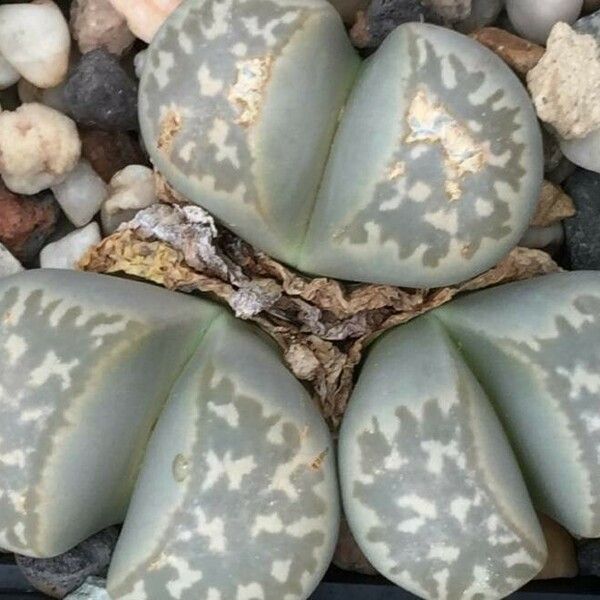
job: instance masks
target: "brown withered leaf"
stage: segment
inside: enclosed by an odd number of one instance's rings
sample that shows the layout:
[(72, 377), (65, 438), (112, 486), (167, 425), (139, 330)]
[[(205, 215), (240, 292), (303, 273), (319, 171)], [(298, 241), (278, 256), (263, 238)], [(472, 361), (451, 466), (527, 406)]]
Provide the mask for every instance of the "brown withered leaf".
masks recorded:
[(516, 280), (525, 279), (558, 270), (557, 264), (543, 251), (517, 248), (495, 267), (471, 280), (455, 286), (428, 290), (364, 284), (346, 284), (327, 278), (311, 278), (298, 273), (267, 256), (217, 224), (211, 216), (198, 206), (181, 204), (156, 204), (138, 213), (135, 218), (88, 252), (79, 264), (81, 269), (103, 273), (120, 273), (152, 282), (173, 290), (205, 293), (229, 305), (238, 317), (253, 321), (277, 342), (291, 371), (309, 386), (331, 428), (335, 431), (340, 422), (353, 386), (355, 370), (367, 345), (384, 331), (444, 304), (458, 294)]
[(575, 215), (576, 209), (572, 199), (560, 187), (549, 181), (544, 181), (542, 187), (538, 204), (535, 214), (530, 222), (530, 226), (541, 227), (547, 227), (556, 223), (564, 219)]

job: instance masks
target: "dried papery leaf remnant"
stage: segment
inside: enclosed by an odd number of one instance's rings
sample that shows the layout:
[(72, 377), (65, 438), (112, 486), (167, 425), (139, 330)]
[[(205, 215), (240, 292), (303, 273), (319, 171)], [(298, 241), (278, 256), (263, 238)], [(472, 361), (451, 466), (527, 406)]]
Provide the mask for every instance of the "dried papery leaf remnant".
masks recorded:
[(564, 219), (575, 215), (576, 209), (572, 199), (558, 186), (548, 181), (544, 181), (541, 192), (536, 212), (530, 223), (530, 226), (541, 227), (547, 227), (559, 222)]
[(197, 206), (158, 204), (144, 210), (87, 254), (80, 264), (81, 269), (103, 273), (123, 273), (153, 282), (173, 290), (208, 293), (229, 305), (239, 317), (253, 321), (277, 342), (289, 367), (298, 378), (308, 383), (332, 429), (337, 429), (352, 389), (354, 372), (368, 343), (391, 327), (408, 321), (451, 300), (457, 294), (515, 280), (525, 279), (559, 270), (548, 255), (540, 251), (517, 248), (494, 268), (471, 280), (457, 286), (427, 290), (407, 289), (383, 285), (346, 285), (332, 279), (302, 276), (253, 248), (228, 231), (216, 225), (211, 216)]

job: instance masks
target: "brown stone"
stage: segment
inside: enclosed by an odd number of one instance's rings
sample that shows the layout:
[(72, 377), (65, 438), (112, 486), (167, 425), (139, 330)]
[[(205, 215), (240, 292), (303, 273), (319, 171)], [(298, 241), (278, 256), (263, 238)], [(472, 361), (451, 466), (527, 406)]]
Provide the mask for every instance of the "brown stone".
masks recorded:
[(94, 169), (106, 183), (109, 183), (115, 173), (132, 164), (149, 165), (148, 159), (137, 142), (129, 134), (122, 132), (108, 132), (96, 129), (80, 130), (80, 135), (82, 143), (82, 157), (88, 160)]
[(472, 37), (490, 49), (506, 62), (520, 77), (524, 78), (529, 71), (538, 64), (544, 53), (545, 49), (541, 46), (535, 44), (499, 28), (491, 27), (486, 27), (470, 35)]
[(544, 181), (535, 215), (530, 222), (530, 226), (539, 227), (547, 227), (556, 223), (566, 218), (574, 216), (576, 212), (575, 206), (571, 198), (558, 186), (548, 181)]
[(573, 539), (567, 530), (553, 520), (542, 513), (538, 513), (538, 515), (544, 536), (548, 547), (548, 559), (543, 569), (534, 579), (548, 579), (574, 577), (578, 574), (578, 568), (576, 554), (575, 544)]
[(0, 241), (16, 258), (25, 263), (31, 262), (37, 255), (47, 239), (55, 229), (60, 213), (60, 207), (50, 192), (43, 192), (34, 196), (24, 196), (11, 192), (0, 181)]

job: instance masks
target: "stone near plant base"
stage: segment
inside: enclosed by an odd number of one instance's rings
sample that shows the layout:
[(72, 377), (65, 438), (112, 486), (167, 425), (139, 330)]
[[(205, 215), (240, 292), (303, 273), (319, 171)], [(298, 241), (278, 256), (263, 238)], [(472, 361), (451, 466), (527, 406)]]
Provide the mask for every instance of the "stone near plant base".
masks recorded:
[(99, 226), (95, 221), (80, 229), (77, 229), (58, 240), (48, 244), (40, 251), (40, 264), (42, 268), (61, 269), (76, 269), (78, 263), (90, 248), (101, 241), (101, 235)]
[(54, 87), (63, 81), (67, 73), (70, 48), (70, 35), (68, 25), (58, 6), (50, 0), (38, 0), (30, 3), (6, 4), (0, 6), (0, 53), (20, 75), (35, 85), (42, 88)]
[(117, 172), (132, 164), (141, 165), (148, 165), (148, 161), (140, 146), (129, 134), (122, 132), (108, 132), (97, 129), (81, 129), (80, 133), (82, 148), (82, 155), (91, 165), (96, 173), (108, 184)]
[[(305, 3), (259, 0), (252, 4), (252, 14), (269, 14), (273, 36), (246, 27), (248, 12), (236, 3), (218, 17), (219, 26), (208, 31), (193, 3), (185, 4), (174, 13), (152, 42), (140, 87), (140, 120), (145, 143), (154, 164), (176, 190), (208, 210), (248, 242), (303, 271), (344, 279), (429, 288), (461, 281), (491, 267), (516, 244), (524, 232), (538, 196), (543, 166), (541, 138), (529, 96), (502, 60), (469, 38), (433, 25), (407, 23), (395, 29), (361, 71), (349, 98), (345, 101), (357, 73), (358, 60), (347, 41), (342, 23), (328, 4), (318, 0)], [(448, 88), (441, 65), (451, 61), (457, 85)], [(338, 115), (346, 101), (334, 139)]]
[(207, 326), (221, 310), (209, 303), (142, 284), (114, 278), (71, 271), (33, 270), (0, 280), (0, 362), (10, 368), (0, 370), (0, 386), (7, 401), (0, 402), (0, 478), (5, 492), (0, 499), (0, 547), (32, 557), (51, 557), (64, 552), (109, 525), (122, 522), (148, 438), (170, 389), (192, 354)]
[(494, 27), (486, 27), (472, 34), (473, 38), (490, 49), (503, 59), (520, 77), (524, 78), (531, 69), (537, 64), (544, 54), (544, 48), (538, 45), (523, 39), (504, 30)]
[(115, 9), (123, 15), (127, 22), (129, 28), (136, 36), (146, 42), (151, 42), (154, 36), (165, 20), (180, 4), (182, 0), (110, 0)]
[(71, 222), (77, 227), (81, 227), (90, 222), (108, 196), (108, 190), (107, 186), (98, 174), (94, 171), (89, 162), (83, 159), (74, 168), (63, 182), (52, 187), (52, 191), (61, 207)]
[(64, 100), (63, 96), (64, 82), (53, 88), (42, 89), (35, 86), (25, 79), (19, 79), (17, 87), (18, 96), (22, 104), (33, 103), (39, 103), (47, 106), (64, 114), (68, 112)]
[(102, 230), (105, 235), (113, 233), (121, 223), (131, 220), (138, 211), (151, 205), (158, 201), (155, 188), (154, 173), (150, 168), (140, 165), (131, 165), (118, 172), (111, 180), (106, 201), (102, 204), (101, 213)]
[(593, 36), (598, 40), (600, 37), (600, 12), (595, 12), (595, 13), (588, 15), (577, 20), (573, 25), (573, 29), (579, 33), (589, 34)]
[(549, 275), (525, 282), (510, 284), (462, 297), (433, 313), (459, 346), (461, 354), (493, 403), (516, 454), (535, 506), (577, 536), (594, 537), (600, 535), (600, 401), (600, 278), (596, 272), (580, 271)]
[(552, 133), (543, 127), (542, 132), (544, 152), (544, 173), (547, 174), (557, 169), (563, 160), (564, 156), (560, 148), (560, 143), (555, 134)]
[[(348, 25), (353, 25), (356, 21), (359, 12), (363, 12), (369, 7), (369, 0), (328, 0), (336, 9), (340, 14), (344, 22)], [(410, 2), (413, 0), (399, 0)]]
[(117, 542), (119, 531), (117, 527), (111, 527), (94, 535), (63, 554), (50, 558), (33, 558), (16, 554), (15, 559), (21, 571), (31, 585), (45, 594), (54, 598), (63, 598), (68, 594), (79, 588), (90, 576), (105, 576), (107, 571), (114, 548)]
[(135, 38), (129, 29), (125, 19), (112, 5), (109, 0), (74, 0), (71, 6), (70, 13), (71, 17), (70, 23), (73, 39), (77, 41), (80, 52), (86, 53), (97, 48), (103, 47), (110, 52), (120, 56), (133, 44)]
[(8, 88), (17, 83), (20, 78), (20, 74), (3, 58), (0, 53), (0, 90)]
[(541, 120), (553, 126), (561, 137), (567, 139), (582, 138), (600, 127), (600, 87), (596, 81), (600, 76), (600, 48), (597, 41), (590, 35), (578, 33), (565, 23), (558, 23), (553, 28), (549, 38), (546, 52), (536, 66), (527, 73), (527, 81), (538, 116)]
[(147, 57), (147, 50), (142, 50), (135, 55), (134, 60), (134, 68), (136, 76), (140, 79), (142, 75), (145, 66), (145, 62)]
[(175, 386), (150, 441), (119, 541), (108, 573), (107, 589), (112, 599), (129, 597), (168, 600), (182, 598), (307, 599), (320, 581), (330, 563), (338, 533), (339, 513), (333, 442), (319, 412), (306, 391), (282, 363), (279, 350), (270, 340), (226, 314), (214, 321)]
[(563, 156), (557, 167), (551, 171), (546, 173), (546, 176), (549, 181), (557, 185), (563, 184), (566, 179), (570, 176), (577, 170), (577, 166), (574, 164), (567, 158)]
[(470, 33), (487, 26), (494, 22), (504, 7), (504, 0), (472, 0), (471, 13), (467, 18), (455, 24), (456, 29), (464, 33)]
[(522, 37), (537, 43), (545, 45), (552, 28), (559, 22), (573, 24), (581, 14), (583, 0), (545, 0), (541, 2), (536, 2), (529, 0), (506, 0), (506, 7), (511, 23)]
[(53, 233), (56, 227), (61, 210), (50, 192), (44, 192), (38, 195), (31, 197), (22, 196), (11, 192), (0, 181), (0, 242), (20, 261), (26, 263), (33, 261), (49, 236)]
[(386, 0), (373, 0), (365, 10), (358, 13), (350, 34), (353, 45), (359, 48), (377, 48), (392, 30), (401, 24), (408, 22), (421, 21), (425, 19), (425, 8), (420, 0), (405, 0), (398, 2), (390, 2)]
[(14, 192), (25, 194), (34, 194), (63, 181), (80, 159), (81, 146), (75, 123), (69, 118), (55, 110), (38, 103), (23, 104), (14, 111), (1, 111), (0, 116), (0, 175), (8, 188)]
[(22, 271), (23, 267), (16, 257), (14, 257), (6, 247), (0, 242), (0, 278), (15, 274)]
[(117, 58), (102, 47), (83, 55), (72, 70), (64, 88), (64, 99), (70, 115), (82, 126), (105, 129), (111, 131), (124, 131), (137, 129), (137, 84), (121, 66)]
[(344, 511), (356, 540), (374, 568), (402, 587), (425, 599), (486, 597), (491, 600), (503, 598), (535, 576), (546, 562), (545, 541), (515, 459), (498, 420), (486, 396), (438, 320), (428, 316), (393, 330), (373, 344), (360, 374), (341, 427), (339, 443), (339, 464)]
[(569, 534), (567, 530), (553, 520), (540, 512), (538, 515), (548, 550), (548, 558), (543, 568), (535, 578), (541, 580), (545, 579), (568, 578), (577, 576), (578, 572), (575, 544), (573, 537)]
[(580, 575), (585, 576), (593, 576), (600, 577), (600, 539), (589, 539), (587, 540), (580, 540), (577, 545), (577, 557)]
[(581, 168), (600, 173), (600, 128), (581, 139), (560, 139), (560, 146), (561, 150), (567, 159)]
[(561, 247), (565, 238), (563, 223), (555, 223), (548, 226), (531, 226), (525, 233), (519, 242), (519, 246), (536, 249), (543, 249), (553, 256)]
[(428, 17), (432, 22), (436, 22), (448, 24), (460, 22), (468, 18), (471, 14), (472, 0), (422, 0), (423, 4), (427, 11)]
[(105, 579), (93, 577), (89, 577), (83, 585), (64, 599), (67, 600), (111, 600), (105, 587), (106, 583)]
[(598, 233), (600, 229), (600, 174), (579, 169), (567, 179), (564, 185), (565, 189), (574, 202), (577, 212), (573, 217), (564, 221), (567, 254), (571, 268), (576, 270), (585, 269), (600, 270), (600, 237)]

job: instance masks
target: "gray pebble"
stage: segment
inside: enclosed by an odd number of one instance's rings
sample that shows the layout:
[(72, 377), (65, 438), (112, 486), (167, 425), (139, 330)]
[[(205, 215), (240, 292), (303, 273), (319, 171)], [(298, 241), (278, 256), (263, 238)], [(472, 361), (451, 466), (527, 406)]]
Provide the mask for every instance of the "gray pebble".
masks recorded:
[(103, 48), (99, 48), (83, 55), (70, 74), (64, 88), (63, 94), (66, 107), (69, 113), (80, 125), (112, 131), (124, 131), (138, 129), (137, 108), (137, 83), (121, 66), (117, 58)]
[(105, 576), (115, 546), (118, 538), (118, 528), (110, 527), (89, 538), (68, 552), (50, 559), (39, 559), (19, 555), (15, 555), (16, 562), (27, 579), (35, 588), (54, 598), (62, 598), (82, 585), (89, 576)]
[(583, 576), (595, 576), (600, 577), (600, 539), (587, 539), (578, 543), (577, 552), (577, 558), (579, 566), (579, 573)]
[(106, 589), (106, 580), (101, 578), (93, 577), (89, 577), (81, 587), (71, 594), (68, 595), (65, 600), (111, 600)]
[(564, 221), (566, 245), (572, 269), (578, 270), (583, 269), (600, 270), (600, 174), (578, 168), (565, 182), (564, 189), (572, 198), (577, 209), (577, 215)]

